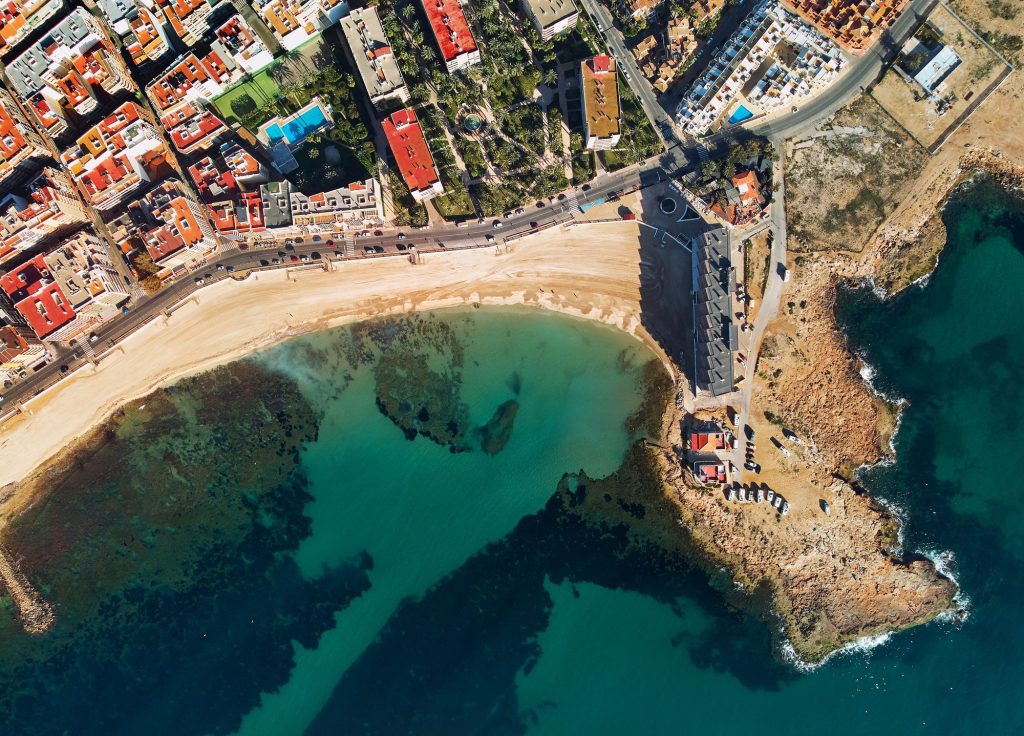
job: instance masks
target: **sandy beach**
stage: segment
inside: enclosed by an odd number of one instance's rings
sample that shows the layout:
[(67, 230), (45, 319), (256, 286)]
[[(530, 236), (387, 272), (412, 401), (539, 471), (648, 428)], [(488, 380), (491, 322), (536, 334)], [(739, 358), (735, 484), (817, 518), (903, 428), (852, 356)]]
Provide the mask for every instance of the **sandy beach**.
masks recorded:
[[(160, 317), (125, 340), (95, 366), (84, 367), (25, 405), (26, 411), (0, 426), (0, 487), (22, 480), (123, 404), (188, 375), (198, 373), (294, 336), (374, 316), (468, 304), (527, 304), (604, 322), (633, 334), (661, 352), (640, 324), (639, 257), (638, 225), (632, 223), (601, 223), (554, 229), (516, 241), (511, 253), (498, 254), (491, 248), (425, 255), (418, 266), (398, 257), (342, 263), (336, 271), (308, 270), (266, 272), (249, 276), (245, 281), (227, 280), (204, 288), (165, 319)], [(0, 502), (0, 526), (30, 500), (13, 495)]]

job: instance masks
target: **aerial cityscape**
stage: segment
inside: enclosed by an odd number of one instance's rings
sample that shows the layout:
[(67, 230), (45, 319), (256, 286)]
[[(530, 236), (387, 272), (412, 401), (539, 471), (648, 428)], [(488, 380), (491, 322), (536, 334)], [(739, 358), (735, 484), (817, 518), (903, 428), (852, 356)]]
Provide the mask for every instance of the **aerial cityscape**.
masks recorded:
[(1024, 267), (1024, 113), (1022, 0), (6, 0), (0, 7), (0, 526), (0, 717), (6, 733), (663, 733), (683, 719), (724, 732), (812, 733), (828, 718), (839, 733), (1012, 733), (1022, 717), (1004, 684), (1024, 669), (1010, 654), (1024, 639), (1012, 577), (1024, 552), (1018, 508), (1005, 509), (1003, 467), (1023, 457), (1024, 425), (1013, 415), (1024, 344), (1016, 309)]

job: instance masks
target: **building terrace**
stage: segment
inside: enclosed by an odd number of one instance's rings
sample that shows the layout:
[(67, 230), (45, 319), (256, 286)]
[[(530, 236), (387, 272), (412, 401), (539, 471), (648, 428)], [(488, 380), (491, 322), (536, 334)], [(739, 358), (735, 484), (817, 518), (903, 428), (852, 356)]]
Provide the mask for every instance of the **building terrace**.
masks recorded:
[(263, 0), (254, 0), (252, 6), (272, 31), (280, 40), (283, 47), (288, 50), (294, 49), (306, 42), (318, 32), (332, 25), (349, 12), (348, 0)]
[(41, 245), (50, 239), (89, 222), (88, 217), (77, 195), (73, 184), (64, 171), (57, 168), (47, 167), (21, 192), (10, 192), (0, 199), (0, 266)]
[(41, 28), (54, 16), (64, 8), (64, 0), (4, 0), (0, 5), (0, 57), (4, 57), (13, 52), (17, 46), (27, 39), (32, 33)]
[(376, 109), (380, 109), (389, 103), (395, 102), (400, 103), (409, 100), (409, 92), (389, 40), (386, 35), (375, 7), (371, 6), (354, 11), (341, 20), (341, 27), (353, 60), (363, 85), (371, 102)]

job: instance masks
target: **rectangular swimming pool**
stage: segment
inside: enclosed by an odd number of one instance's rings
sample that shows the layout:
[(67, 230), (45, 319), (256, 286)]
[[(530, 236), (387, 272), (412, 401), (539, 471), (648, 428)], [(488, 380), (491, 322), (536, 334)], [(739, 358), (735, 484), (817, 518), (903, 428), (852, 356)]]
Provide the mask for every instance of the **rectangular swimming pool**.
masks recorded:
[(745, 121), (753, 117), (753, 113), (741, 104), (732, 114), (727, 121), (731, 126)]
[[(327, 119), (325, 114), (319, 105), (315, 105), (281, 126), (281, 130), (288, 143), (293, 145), (323, 125)], [(271, 135), (270, 128), (267, 136)]]

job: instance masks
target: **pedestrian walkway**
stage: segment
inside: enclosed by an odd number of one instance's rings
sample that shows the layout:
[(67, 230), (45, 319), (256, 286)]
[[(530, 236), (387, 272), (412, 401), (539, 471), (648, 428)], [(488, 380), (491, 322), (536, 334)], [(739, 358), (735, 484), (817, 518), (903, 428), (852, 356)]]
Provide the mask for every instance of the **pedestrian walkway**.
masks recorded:
[(344, 251), (345, 257), (354, 257), (356, 254), (354, 238), (353, 234), (346, 234), (344, 237)]
[(576, 214), (581, 212), (577, 196), (575, 192), (568, 193), (564, 204), (568, 211), (573, 214)]

